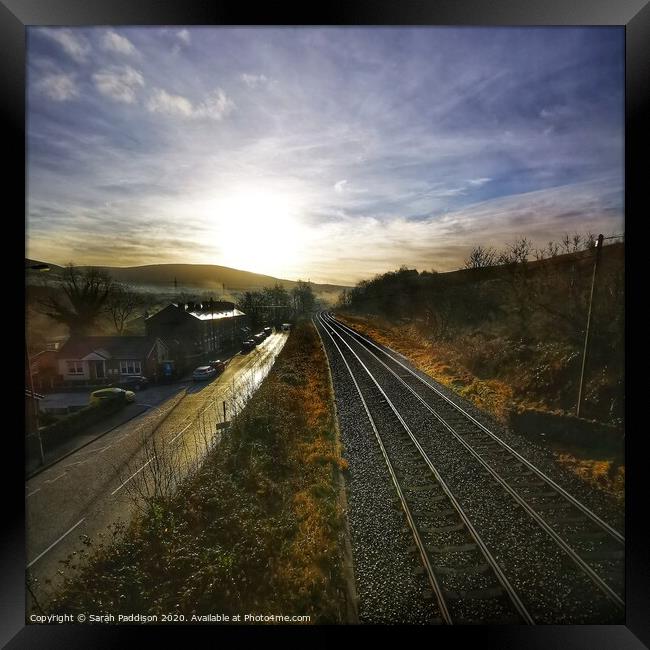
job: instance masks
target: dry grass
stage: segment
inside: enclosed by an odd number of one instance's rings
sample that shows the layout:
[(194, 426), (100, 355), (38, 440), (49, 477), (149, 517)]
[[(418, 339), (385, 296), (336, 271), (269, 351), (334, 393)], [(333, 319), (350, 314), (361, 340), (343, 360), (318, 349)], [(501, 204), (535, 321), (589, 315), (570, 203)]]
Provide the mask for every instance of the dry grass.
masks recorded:
[(623, 505), (625, 493), (625, 466), (613, 460), (596, 460), (579, 458), (570, 453), (558, 452), (555, 455), (559, 463), (577, 475), (587, 483), (609, 494)]
[(413, 365), (442, 384), (452, 389), (504, 423), (514, 403), (513, 388), (498, 379), (480, 379), (461, 364), (459, 352), (452, 345), (444, 343), (432, 343), (424, 339), (412, 324), (395, 325), (381, 319), (373, 319), (372, 323), (365, 317), (338, 314), (338, 318), (345, 323), (372, 337), (375, 341), (390, 347), (404, 355)]

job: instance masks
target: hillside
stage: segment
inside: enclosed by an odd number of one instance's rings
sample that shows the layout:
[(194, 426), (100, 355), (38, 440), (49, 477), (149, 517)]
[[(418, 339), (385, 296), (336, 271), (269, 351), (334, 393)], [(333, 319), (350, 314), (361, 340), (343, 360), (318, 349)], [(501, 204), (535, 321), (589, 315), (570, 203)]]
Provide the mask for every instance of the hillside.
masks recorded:
[[(117, 281), (141, 287), (166, 291), (174, 291), (174, 280), (179, 288), (209, 290), (244, 291), (271, 287), (278, 283), (290, 291), (298, 282), (217, 265), (185, 264), (157, 264), (131, 267), (120, 267), (100, 266), (94, 267), (107, 272)], [(340, 292), (344, 287), (336, 285), (312, 283), (316, 295), (336, 293)], [(63, 269), (59, 266), (50, 263), (49, 279), (55, 280)], [(43, 263), (35, 260), (26, 260), (26, 265)], [(82, 270), (89, 267), (79, 266)]]
[[(594, 263), (594, 251), (580, 251), (543, 260), (442, 273), (420, 272), (405, 268), (378, 276), (346, 291), (339, 305), (341, 311), (371, 325), (383, 324), (383, 330), (396, 340), (410, 340), (409, 346), (420, 349), (431, 367), (441, 369), (441, 374), (450, 373), (469, 390), (490, 381), (490, 393), (484, 405), (502, 403), (510, 410), (518, 405), (568, 413), (575, 412)], [(624, 244), (616, 243), (603, 247), (595, 289), (583, 411), (584, 417), (619, 426), (623, 419), (624, 321)], [(499, 398), (492, 390), (499, 383)]]

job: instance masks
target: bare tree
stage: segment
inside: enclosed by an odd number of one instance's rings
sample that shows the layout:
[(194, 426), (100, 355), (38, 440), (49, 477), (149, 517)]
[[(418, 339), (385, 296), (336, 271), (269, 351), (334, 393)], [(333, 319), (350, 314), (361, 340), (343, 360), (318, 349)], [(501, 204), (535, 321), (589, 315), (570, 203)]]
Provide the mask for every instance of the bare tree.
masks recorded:
[(524, 237), (520, 237), (520, 238), (509, 244), (506, 247), (498, 256), (498, 262), (502, 264), (522, 264), (526, 263), (533, 249), (531, 241)]
[(468, 269), (483, 268), (493, 266), (497, 263), (497, 255), (495, 250), (490, 247), (485, 248), (479, 245), (473, 248), (464, 263), (464, 268)]
[(64, 268), (61, 291), (63, 295), (51, 295), (44, 298), (40, 304), (42, 311), (51, 318), (68, 326), (71, 335), (83, 335), (89, 332), (102, 312), (114, 286), (111, 277), (105, 272), (92, 267), (83, 271), (71, 263)]
[(121, 336), (123, 334), (126, 322), (144, 303), (142, 295), (125, 285), (114, 285), (110, 293), (106, 302), (106, 310), (109, 314), (113, 322), (117, 334)]

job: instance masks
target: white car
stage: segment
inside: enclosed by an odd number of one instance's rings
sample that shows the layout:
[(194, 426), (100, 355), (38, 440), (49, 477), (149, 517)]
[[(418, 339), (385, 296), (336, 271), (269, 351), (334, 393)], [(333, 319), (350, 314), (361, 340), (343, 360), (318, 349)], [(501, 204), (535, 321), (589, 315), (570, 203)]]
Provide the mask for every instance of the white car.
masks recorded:
[(207, 365), (198, 367), (193, 371), (192, 378), (196, 381), (201, 380), (205, 380), (213, 378), (217, 374), (217, 370), (211, 366)]

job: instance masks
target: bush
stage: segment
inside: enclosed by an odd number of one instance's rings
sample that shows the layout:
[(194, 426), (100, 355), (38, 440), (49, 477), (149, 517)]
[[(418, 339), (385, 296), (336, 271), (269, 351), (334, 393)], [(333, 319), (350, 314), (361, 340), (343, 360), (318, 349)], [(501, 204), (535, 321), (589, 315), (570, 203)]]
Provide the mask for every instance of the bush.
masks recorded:
[(71, 437), (91, 425), (116, 412), (125, 406), (126, 402), (124, 399), (112, 399), (103, 401), (96, 405), (88, 406), (76, 412), (62, 418), (50, 426), (42, 430), (41, 435), (44, 445), (49, 446), (56, 444)]

